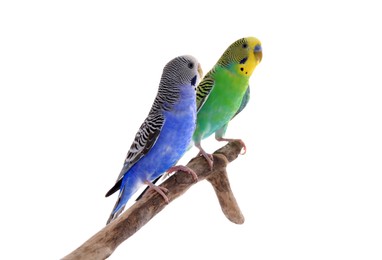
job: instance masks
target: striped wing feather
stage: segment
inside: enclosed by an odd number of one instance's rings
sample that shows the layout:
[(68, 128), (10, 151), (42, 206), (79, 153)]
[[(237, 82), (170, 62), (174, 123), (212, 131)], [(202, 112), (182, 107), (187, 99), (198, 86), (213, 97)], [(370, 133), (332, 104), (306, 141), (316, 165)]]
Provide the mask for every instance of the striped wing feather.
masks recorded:
[(213, 78), (212, 71), (211, 71), (207, 73), (203, 79), (199, 84), (196, 90), (196, 102), (197, 112), (199, 111), (206, 101), (214, 86), (215, 82)]

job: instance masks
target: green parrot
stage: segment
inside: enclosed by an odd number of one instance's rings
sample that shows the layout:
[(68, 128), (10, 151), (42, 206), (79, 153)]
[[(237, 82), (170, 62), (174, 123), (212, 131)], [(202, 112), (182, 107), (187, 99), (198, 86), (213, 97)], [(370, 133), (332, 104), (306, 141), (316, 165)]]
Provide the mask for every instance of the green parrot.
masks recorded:
[[(199, 155), (203, 155), (211, 167), (213, 166), (213, 157), (209, 154), (205, 152), (201, 145), (201, 141), (214, 133), (217, 141), (230, 141), (236, 139), (223, 138), (229, 122), (244, 109), (248, 102), (250, 94), (249, 79), (257, 65), (262, 61), (262, 51), (261, 42), (256, 38), (252, 37), (248, 37), (237, 40), (229, 46), (215, 65), (205, 76), (199, 84), (197, 88), (197, 115), (196, 128), (192, 138), (195, 146), (199, 149)], [(237, 139), (243, 144), (244, 154), (247, 148), (241, 139)]]

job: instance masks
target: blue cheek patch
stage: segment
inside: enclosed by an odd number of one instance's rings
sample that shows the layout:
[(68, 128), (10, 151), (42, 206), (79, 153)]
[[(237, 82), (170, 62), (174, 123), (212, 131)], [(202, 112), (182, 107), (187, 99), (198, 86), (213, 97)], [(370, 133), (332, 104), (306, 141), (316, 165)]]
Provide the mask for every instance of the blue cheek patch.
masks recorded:
[(248, 57), (243, 58), (242, 61), (241, 59), (239, 63), (241, 64), (245, 64), (245, 63), (248, 59)]
[(195, 86), (197, 78), (197, 76), (194, 76), (191, 80), (191, 85), (194, 86)]

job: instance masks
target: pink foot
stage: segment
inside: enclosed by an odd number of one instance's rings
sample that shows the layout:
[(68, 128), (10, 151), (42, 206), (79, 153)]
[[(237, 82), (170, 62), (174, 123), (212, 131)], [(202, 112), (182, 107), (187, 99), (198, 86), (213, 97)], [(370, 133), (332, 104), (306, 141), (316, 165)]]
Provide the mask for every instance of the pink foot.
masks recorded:
[(239, 153), (242, 155), (244, 155), (245, 154), (247, 149), (246, 150), (246, 146), (245, 144), (241, 139), (225, 138), (219, 137), (221, 138), (216, 138), (217, 141), (229, 141), (227, 142), (234, 141), (238, 141), (242, 144), (243, 148), (243, 152)]
[(199, 181), (198, 180), (198, 177), (196, 173), (193, 170), (186, 166), (178, 165), (176, 166), (174, 166), (167, 170), (167, 174), (169, 174), (173, 172), (180, 171), (181, 171), (191, 174), (195, 182)]
[(206, 160), (210, 167), (210, 170), (212, 170), (213, 166), (213, 155), (206, 153), (203, 148), (202, 148), (200, 144), (195, 144), (195, 145), (199, 150), (199, 152), (197, 156), (203, 156)]
[(143, 182), (149, 186), (149, 190), (153, 190), (159, 193), (164, 199), (166, 203), (169, 203), (169, 200), (168, 197), (164, 194), (168, 192), (168, 189), (167, 189), (163, 187), (157, 186), (152, 183), (151, 182), (146, 180), (147, 181)]

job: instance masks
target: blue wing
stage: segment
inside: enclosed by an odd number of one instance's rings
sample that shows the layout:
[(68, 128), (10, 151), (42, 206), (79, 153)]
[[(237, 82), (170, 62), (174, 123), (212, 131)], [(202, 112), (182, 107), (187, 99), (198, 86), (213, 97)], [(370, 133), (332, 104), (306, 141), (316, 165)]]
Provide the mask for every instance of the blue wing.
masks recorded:
[(132, 166), (148, 153), (155, 143), (157, 141), (165, 120), (162, 113), (156, 113), (154, 114), (150, 114), (145, 120), (138, 131), (132, 144), (128, 152), (125, 160), (124, 165), (118, 177), (115, 185), (107, 192), (105, 196), (107, 197), (119, 190), (124, 176)]

